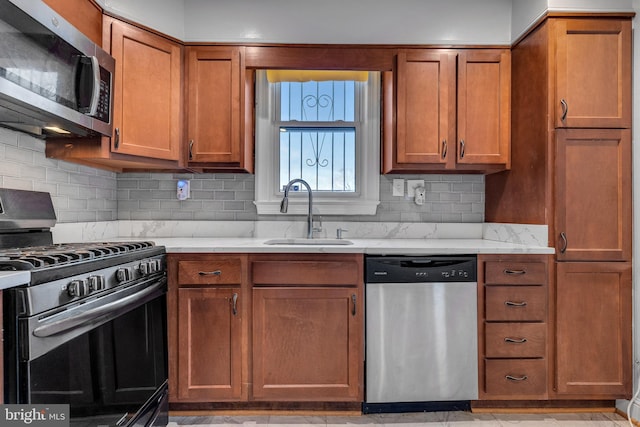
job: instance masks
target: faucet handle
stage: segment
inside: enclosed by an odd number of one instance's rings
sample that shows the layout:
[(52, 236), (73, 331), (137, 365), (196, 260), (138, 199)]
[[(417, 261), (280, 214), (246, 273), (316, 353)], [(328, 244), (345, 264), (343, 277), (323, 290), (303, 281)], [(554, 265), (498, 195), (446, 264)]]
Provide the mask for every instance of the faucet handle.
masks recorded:
[(336, 231), (336, 238), (338, 239), (342, 239), (342, 233), (347, 232), (349, 231), (347, 229), (337, 228)]

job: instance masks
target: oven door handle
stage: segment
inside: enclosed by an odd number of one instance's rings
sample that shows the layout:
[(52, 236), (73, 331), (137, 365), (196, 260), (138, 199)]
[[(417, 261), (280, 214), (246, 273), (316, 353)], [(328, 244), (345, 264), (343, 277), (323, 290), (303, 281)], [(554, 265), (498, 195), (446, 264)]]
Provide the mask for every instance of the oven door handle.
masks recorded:
[(167, 281), (164, 276), (156, 282), (143, 290), (96, 308), (88, 310), (75, 316), (62, 319), (43, 324), (35, 328), (32, 332), (34, 336), (42, 338), (53, 336), (88, 323), (102, 318), (107, 315), (112, 318), (116, 317), (143, 303), (155, 298), (158, 291), (163, 291)]

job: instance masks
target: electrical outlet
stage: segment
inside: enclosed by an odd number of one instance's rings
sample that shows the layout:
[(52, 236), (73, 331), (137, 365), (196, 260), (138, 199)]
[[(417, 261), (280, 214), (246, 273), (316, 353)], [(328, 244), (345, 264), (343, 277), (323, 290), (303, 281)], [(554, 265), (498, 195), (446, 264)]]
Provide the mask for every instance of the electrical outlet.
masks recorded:
[(394, 196), (400, 196), (400, 197), (404, 196), (405, 180), (403, 179), (393, 179), (393, 183), (392, 194)]

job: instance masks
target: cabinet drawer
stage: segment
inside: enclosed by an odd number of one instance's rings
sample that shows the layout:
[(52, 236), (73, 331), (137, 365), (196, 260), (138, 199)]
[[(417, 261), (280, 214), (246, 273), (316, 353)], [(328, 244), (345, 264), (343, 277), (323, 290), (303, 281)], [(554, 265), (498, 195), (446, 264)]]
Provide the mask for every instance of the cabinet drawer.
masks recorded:
[(332, 286), (357, 285), (360, 278), (360, 271), (361, 267), (357, 262), (345, 261), (326, 261), (294, 260), (290, 261), (271, 260), (267, 261), (252, 261), (252, 282), (256, 285), (315, 285)]
[(547, 317), (547, 298), (546, 287), (538, 286), (485, 286), (485, 318), (489, 321), (545, 321)]
[(242, 264), (240, 258), (223, 258), (219, 259), (190, 261), (178, 261), (178, 281), (179, 285), (215, 285), (240, 284), (242, 277)]
[(542, 262), (522, 262), (500, 261), (487, 261), (485, 264), (485, 284), (498, 284), (528, 285), (537, 284), (541, 285), (547, 283), (547, 273), (546, 264)]
[(545, 394), (547, 390), (547, 380), (546, 359), (527, 360), (517, 359), (503, 359), (501, 360), (486, 360), (485, 369), (485, 390), (487, 394), (518, 396), (519, 395), (538, 395)]
[(487, 323), (485, 326), (485, 355), (489, 358), (518, 357), (544, 357), (546, 346), (546, 323)]

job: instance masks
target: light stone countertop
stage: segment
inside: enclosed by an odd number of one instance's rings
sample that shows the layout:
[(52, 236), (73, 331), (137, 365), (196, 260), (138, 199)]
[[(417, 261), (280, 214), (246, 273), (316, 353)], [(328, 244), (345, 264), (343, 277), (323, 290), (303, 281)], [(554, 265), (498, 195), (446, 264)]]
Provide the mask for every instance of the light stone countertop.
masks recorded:
[(0, 290), (27, 284), (30, 282), (30, 271), (0, 271)]
[(170, 237), (166, 238), (151, 238), (147, 239), (165, 247), (168, 253), (359, 253), (377, 255), (424, 255), (447, 254), (553, 254), (555, 248), (530, 245), (515, 244), (483, 239), (344, 239), (354, 243), (350, 245), (269, 245), (264, 243), (272, 239), (264, 238), (197, 238)]

